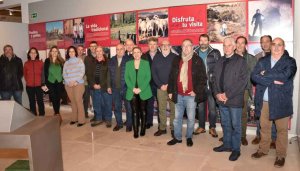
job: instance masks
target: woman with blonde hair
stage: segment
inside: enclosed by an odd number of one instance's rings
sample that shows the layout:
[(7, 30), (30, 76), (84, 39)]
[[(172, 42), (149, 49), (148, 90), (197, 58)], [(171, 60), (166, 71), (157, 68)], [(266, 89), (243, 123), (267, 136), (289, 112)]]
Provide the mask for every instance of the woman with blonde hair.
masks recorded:
[(64, 62), (64, 60), (61, 55), (57, 46), (54, 46), (50, 49), (48, 58), (45, 60), (44, 67), (45, 84), (47, 84), (41, 88), (45, 91), (49, 91), (49, 95), (53, 105), (54, 113), (54, 114), (59, 116), (61, 121), (62, 121), (60, 114), (60, 106), (61, 96), (63, 89), (63, 78), (62, 74)]

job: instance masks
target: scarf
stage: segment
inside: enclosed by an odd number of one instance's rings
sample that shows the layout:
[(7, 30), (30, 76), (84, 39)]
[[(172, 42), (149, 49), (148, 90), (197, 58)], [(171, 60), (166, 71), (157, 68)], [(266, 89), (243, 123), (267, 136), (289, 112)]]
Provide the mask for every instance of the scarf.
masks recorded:
[(191, 58), (192, 60), (193, 55), (193, 51), (192, 53), (186, 55), (182, 54), (182, 58), (183, 62), (180, 73), (180, 81), (182, 84), (184, 94), (186, 90), (187, 90), (188, 86), (188, 62)]

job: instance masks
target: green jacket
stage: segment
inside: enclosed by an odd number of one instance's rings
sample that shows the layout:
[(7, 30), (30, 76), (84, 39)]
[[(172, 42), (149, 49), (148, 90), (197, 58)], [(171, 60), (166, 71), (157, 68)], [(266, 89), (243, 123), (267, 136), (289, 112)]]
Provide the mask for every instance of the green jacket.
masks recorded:
[(134, 94), (133, 92), (133, 88), (135, 88), (136, 80), (137, 77), (137, 79), (138, 88), (142, 89), (141, 90), (140, 95), (139, 93), (141, 99), (144, 100), (146, 100), (152, 97), (152, 93), (150, 85), (151, 76), (151, 72), (149, 62), (145, 60), (141, 59), (139, 68), (137, 76), (136, 78), (136, 74), (136, 73), (134, 65), (134, 60), (131, 60), (126, 63), (125, 72), (125, 81), (127, 86), (126, 99), (128, 100), (132, 100)]

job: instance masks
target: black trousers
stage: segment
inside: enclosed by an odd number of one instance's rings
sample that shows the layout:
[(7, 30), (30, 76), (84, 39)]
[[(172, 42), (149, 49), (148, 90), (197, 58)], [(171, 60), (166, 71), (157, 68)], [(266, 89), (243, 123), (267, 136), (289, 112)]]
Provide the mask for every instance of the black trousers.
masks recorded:
[(41, 86), (32, 87), (26, 86), (26, 91), (28, 95), (30, 107), (30, 111), (34, 114), (37, 115), (36, 104), (37, 101), (39, 113), (39, 116), (43, 116), (45, 115), (45, 111), (43, 99), (43, 92), (41, 88)]
[(47, 85), (49, 90), (49, 95), (52, 102), (53, 107), (54, 111), (54, 114), (60, 114), (60, 104), (61, 98), (64, 88), (63, 83), (61, 82), (56, 82), (54, 83), (50, 83)]
[(132, 123), (134, 132), (134, 136), (136, 137), (138, 136), (139, 126), (140, 124), (141, 126), (141, 130), (140, 134), (141, 136), (145, 135), (146, 125), (146, 117), (147, 113), (146, 110), (147, 104), (147, 100), (142, 100), (139, 95), (134, 95), (132, 100), (130, 102), (131, 107), (132, 111)]
[(85, 115), (87, 118), (88, 114), (88, 109), (90, 101), (90, 90), (88, 85), (85, 85), (85, 90), (83, 96), (83, 102)]

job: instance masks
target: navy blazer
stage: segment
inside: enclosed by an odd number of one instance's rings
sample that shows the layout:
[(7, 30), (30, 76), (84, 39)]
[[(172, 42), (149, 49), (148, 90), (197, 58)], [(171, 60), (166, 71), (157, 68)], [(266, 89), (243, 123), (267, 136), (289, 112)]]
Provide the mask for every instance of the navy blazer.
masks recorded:
[[(282, 57), (276, 63), (272, 69), (271, 66), (271, 55), (268, 55), (260, 59), (256, 65), (251, 75), (251, 78), (256, 85), (256, 90), (254, 102), (255, 102), (255, 112), (257, 116), (260, 116), (261, 114), (264, 92), (268, 86), (268, 97), (269, 109), (270, 117), (269, 115), (270, 120), (274, 120), (290, 116), (293, 114), (293, 103), (292, 99), (293, 93), (293, 79), (296, 73), (297, 69), (296, 63), (295, 59), (291, 57), (285, 52)], [(274, 80), (279, 81), (285, 83), (282, 85), (274, 84)], [(261, 71), (265, 71), (263, 75), (261, 75)]]

